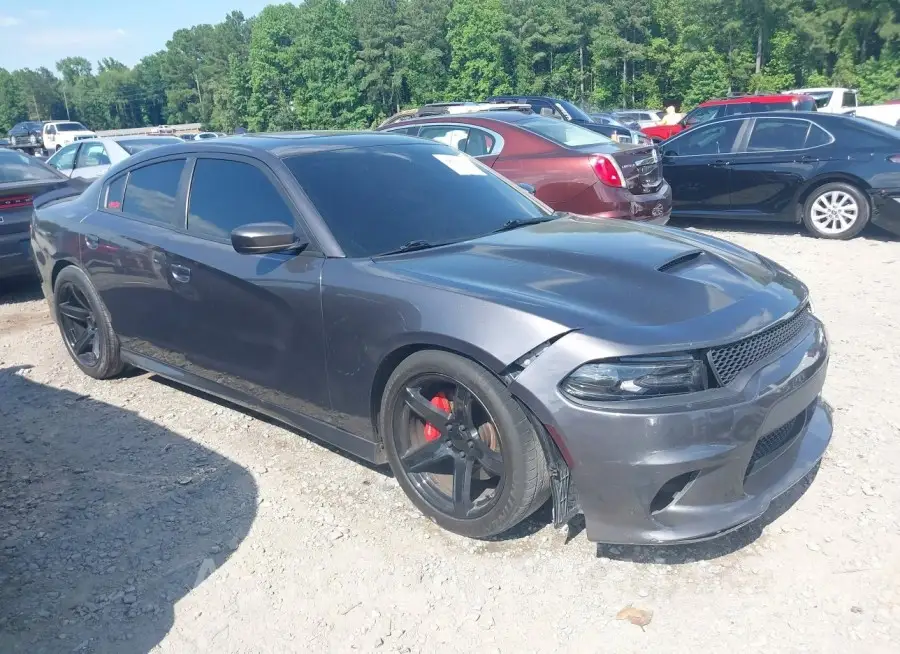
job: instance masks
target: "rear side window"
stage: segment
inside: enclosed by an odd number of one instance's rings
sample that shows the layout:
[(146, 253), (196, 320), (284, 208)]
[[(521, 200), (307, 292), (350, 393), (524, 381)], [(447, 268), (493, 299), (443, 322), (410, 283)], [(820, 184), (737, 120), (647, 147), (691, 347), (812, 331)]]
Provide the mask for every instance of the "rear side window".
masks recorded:
[(775, 118), (761, 118), (756, 121), (748, 143), (747, 152), (768, 151), (780, 151), (801, 149), (805, 147), (807, 134), (812, 124), (807, 121)]
[(469, 130), (463, 126), (440, 126), (430, 127), (426, 126), (421, 128), (419, 135), (422, 138), (426, 138), (449, 146), (461, 151), (465, 151)]
[(495, 138), (490, 134), (476, 128), (470, 128), (469, 135), (467, 142), (465, 152), (471, 156), (478, 157), (493, 154), (496, 144)]
[(186, 160), (178, 159), (145, 166), (131, 171), (129, 175), (123, 205), (123, 211), (144, 219), (163, 224), (179, 227), (184, 223), (177, 214), (176, 199), (180, 180)]
[(124, 197), (127, 175), (123, 175), (110, 182), (108, 187), (104, 206), (106, 209), (114, 211), (121, 211)]
[(808, 148), (826, 145), (832, 142), (832, 136), (814, 123), (810, 123), (810, 128), (806, 138), (805, 147)]
[(740, 103), (730, 104), (725, 106), (725, 116), (728, 116), (752, 112), (756, 110), (752, 104), (748, 102), (749, 103)]
[(197, 160), (192, 179), (189, 203), (188, 232), (201, 237), (228, 240), (233, 229), (253, 222), (281, 222), (294, 226), (294, 217), (283, 198), (268, 177), (260, 169), (250, 164), (231, 160), (202, 158)]
[(857, 105), (857, 95), (854, 93), (848, 91), (843, 93), (842, 104), (843, 107), (850, 107), (855, 108)]

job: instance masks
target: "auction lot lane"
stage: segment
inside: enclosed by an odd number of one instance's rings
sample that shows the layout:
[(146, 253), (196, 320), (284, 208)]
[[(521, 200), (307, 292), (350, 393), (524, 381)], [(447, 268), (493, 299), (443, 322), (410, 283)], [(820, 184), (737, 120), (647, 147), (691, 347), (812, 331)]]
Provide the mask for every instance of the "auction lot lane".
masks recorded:
[[(873, 230), (850, 242), (814, 241), (793, 228), (763, 228), (767, 233), (712, 232), (778, 260), (809, 284), (815, 311), (828, 326), (833, 352), (824, 398), (834, 409), (835, 437), (812, 485), (782, 499), (763, 520), (715, 542), (668, 548), (599, 548), (577, 532), (570, 541), (547, 525), (545, 510), (504, 541), (476, 543), (445, 533), (417, 513), (385, 470), (369, 468), (280, 426), (144, 375), (98, 383), (79, 373), (67, 356), (42, 300), (27, 288), (0, 298), (0, 386), (22, 395), (28, 417), (7, 430), (12, 412), (7, 396), (0, 403), (0, 579), (0, 647), (3, 651), (164, 652), (624, 652), (764, 651), (791, 652), (889, 652), (900, 642), (900, 283), (900, 243)], [(99, 530), (73, 538), (33, 517), (59, 515), (65, 503), (86, 501), (65, 493), (98, 492), (120, 473), (136, 474), (140, 468), (156, 479), (151, 488), (164, 502), (167, 483), (178, 498), (179, 475), (198, 475), (187, 487), (212, 475), (219, 508), (203, 490), (170, 508), (176, 520), (166, 526), (183, 569), (170, 575), (153, 572), (154, 552), (134, 546), (160, 526), (136, 509), (119, 525), (109, 523), (113, 492), (91, 499)], [(46, 463), (48, 434), (77, 443), (80, 457), (104, 473), (91, 484), (46, 490), (53, 477)], [(73, 562), (72, 555), (107, 549), (118, 537), (138, 572), (111, 572)], [(40, 544), (41, 569), (22, 572), (22, 555), (3, 547), (12, 539)], [(628, 605), (654, 613), (644, 630), (615, 616)], [(88, 420), (91, 411), (130, 416), (125, 422)], [(118, 584), (121, 597), (98, 604), (90, 593), (112, 595)], [(124, 609), (123, 596), (149, 611)], [(158, 449), (144, 437), (158, 432)], [(68, 416), (70, 432), (60, 428), (61, 417)], [(62, 400), (65, 412), (50, 412)]]

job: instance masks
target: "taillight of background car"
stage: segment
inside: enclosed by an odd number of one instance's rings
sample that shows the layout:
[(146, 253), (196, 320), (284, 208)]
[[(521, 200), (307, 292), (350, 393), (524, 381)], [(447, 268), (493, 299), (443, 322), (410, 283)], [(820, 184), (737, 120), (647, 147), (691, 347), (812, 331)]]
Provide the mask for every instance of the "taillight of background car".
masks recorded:
[(615, 161), (610, 158), (603, 155), (595, 155), (591, 161), (592, 167), (598, 178), (603, 184), (613, 187), (625, 187), (624, 178), (621, 171)]

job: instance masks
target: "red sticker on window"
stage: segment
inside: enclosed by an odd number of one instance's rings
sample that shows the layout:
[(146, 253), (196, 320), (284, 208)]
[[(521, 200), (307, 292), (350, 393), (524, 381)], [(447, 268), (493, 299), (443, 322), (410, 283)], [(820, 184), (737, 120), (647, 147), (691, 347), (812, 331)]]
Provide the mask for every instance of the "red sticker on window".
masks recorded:
[(120, 209), (122, 204), (118, 201), (111, 201), (107, 204), (108, 208), (116, 209)]

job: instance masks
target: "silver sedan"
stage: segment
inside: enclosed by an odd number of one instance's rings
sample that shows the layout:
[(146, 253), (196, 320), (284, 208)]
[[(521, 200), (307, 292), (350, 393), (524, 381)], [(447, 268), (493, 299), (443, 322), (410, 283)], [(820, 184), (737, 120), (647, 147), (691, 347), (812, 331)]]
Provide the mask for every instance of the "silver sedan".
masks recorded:
[(83, 140), (69, 145), (61, 149), (48, 159), (47, 163), (68, 177), (90, 179), (96, 179), (103, 175), (109, 167), (141, 151), (158, 146), (184, 142), (175, 136), (123, 136), (121, 137), (107, 137)]

